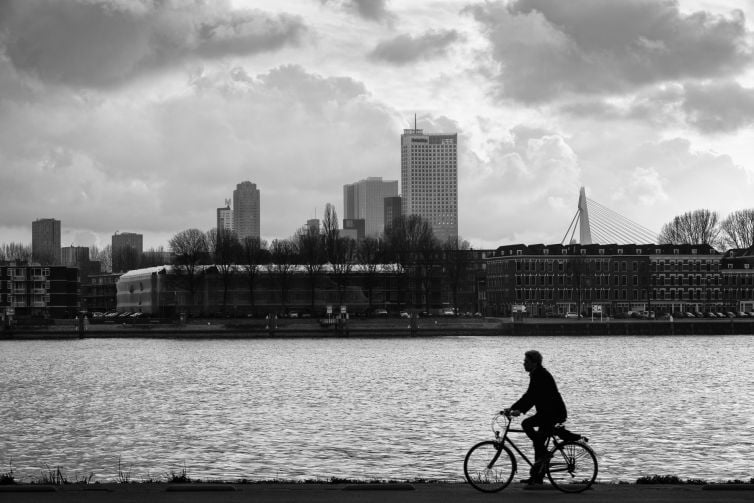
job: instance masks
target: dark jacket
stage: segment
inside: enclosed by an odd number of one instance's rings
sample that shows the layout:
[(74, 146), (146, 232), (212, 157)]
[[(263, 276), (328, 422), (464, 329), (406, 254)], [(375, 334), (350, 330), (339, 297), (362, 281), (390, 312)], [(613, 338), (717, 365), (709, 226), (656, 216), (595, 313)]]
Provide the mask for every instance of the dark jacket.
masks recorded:
[(565, 405), (552, 375), (543, 367), (539, 366), (538, 368), (530, 372), (530, 381), (528, 389), (522, 397), (511, 406), (511, 409), (518, 410), (525, 414), (532, 406), (536, 407), (537, 416), (549, 418), (555, 423), (565, 421), (567, 417), (567, 413)]

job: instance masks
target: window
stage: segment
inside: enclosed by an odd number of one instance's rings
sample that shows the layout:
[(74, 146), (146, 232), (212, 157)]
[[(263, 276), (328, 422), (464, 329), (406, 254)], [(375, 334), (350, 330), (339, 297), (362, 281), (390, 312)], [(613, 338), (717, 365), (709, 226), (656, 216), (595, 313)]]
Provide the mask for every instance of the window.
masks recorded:
[(581, 255), (586, 255), (587, 250), (585, 249), (581, 249), (580, 251)]
[(673, 253), (676, 255), (680, 254), (679, 253), (679, 249), (675, 248), (674, 250), (673, 248)]

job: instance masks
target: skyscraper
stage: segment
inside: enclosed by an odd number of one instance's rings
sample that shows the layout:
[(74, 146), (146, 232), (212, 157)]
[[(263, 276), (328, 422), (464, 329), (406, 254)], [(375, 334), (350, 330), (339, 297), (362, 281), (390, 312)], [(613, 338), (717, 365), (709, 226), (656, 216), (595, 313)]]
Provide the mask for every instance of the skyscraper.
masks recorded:
[(223, 229), (229, 231), (233, 231), (233, 212), (230, 206), (231, 200), (226, 198), (225, 203), (225, 207), (217, 208), (217, 224), (216, 226), (218, 230)]
[(387, 180), (383, 181), (381, 177), (370, 177), (351, 184), (344, 185), (344, 219), (353, 220), (363, 219), (365, 223), (364, 236), (376, 236), (384, 231), (384, 202), (386, 197), (398, 196), (398, 180)]
[(233, 229), (236, 233), (239, 239), (242, 240), (247, 237), (260, 238), (260, 192), (257, 188), (257, 186), (249, 181), (245, 181), (237, 185), (233, 193)]
[(414, 214), (422, 217), (430, 223), (437, 238), (442, 241), (450, 237), (457, 238), (458, 234), (457, 178), (457, 133), (449, 134), (425, 134), (422, 129), (405, 129), (401, 137), (401, 169), (402, 213), (407, 216)]
[(59, 265), (61, 262), (61, 221), (51, 218), (37, 219), (32, 224), (32, 260), (45, 265)]
[(112, 272), (126, 272), (130, 270), (138, 268), (143, 250), (143, 235), (135, 233), (127, 232), (120, 233), (116, 232), (112, 237), (111, 245), (112, 261)]
[(402, 213), (401, 204), (402, 206), (402, 198), (399, 196), (395, 196), (391, 197), (386, 197), (384, 201), (384, 216), (385, 230), (388, 230), (392, 225), (394, 219), (400, 217)]

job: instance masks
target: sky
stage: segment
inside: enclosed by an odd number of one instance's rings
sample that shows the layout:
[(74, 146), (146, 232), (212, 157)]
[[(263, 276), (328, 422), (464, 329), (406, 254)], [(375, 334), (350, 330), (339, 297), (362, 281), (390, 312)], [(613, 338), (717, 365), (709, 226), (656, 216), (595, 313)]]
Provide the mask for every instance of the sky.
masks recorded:
[(754, 207), (754, 0), (680, 1), (646, 0), (513, 0), (509, 1), (331, 0), (217, 1), (179, 0), (0, 0), (0, 242), (31, 242), (31, 222), (39, 217), (62, 220), (62, 245), (106, 246), (115, 231), (143, 233), (145, 248), (167, 246), (171, 236), (187, 228), (214, 228), (217, 211), (239, 183), (249, 179), (261, 190), (261, 234), (266, 240), (289, 237), (310, 218), (321, 217), (328, 202), (343, 216), (343, 185), (371, 176), (400, 181), (400, 133), (416, 124), (426, 132), (458, 133), (459, 234), (474, 247), (561, 242), (575, 212), (581, 185), (589, 198), (656, 232), (676, 215), (704, 207), (725, 216), (732, 211)]

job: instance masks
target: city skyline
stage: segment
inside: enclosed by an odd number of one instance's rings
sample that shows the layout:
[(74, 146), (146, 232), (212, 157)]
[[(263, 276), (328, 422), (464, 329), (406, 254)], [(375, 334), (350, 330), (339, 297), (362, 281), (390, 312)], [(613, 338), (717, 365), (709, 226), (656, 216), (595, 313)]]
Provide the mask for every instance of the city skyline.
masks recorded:
[(722, 214), (753, 206), (754, 170), (750, 140), (754, 115), (754, 70), (752, 50), (754, 3), (729, 0), (590, 2), (547, 2), (539, 0), (504, 2), (275, 1), (148, 5), (112, 2), (30, 2), (5, 2), (0, 9), (0, 125), (7, 134), (0, 138), (0, 242), (31, 242), (31, 220), (51, 216), (62, 222), (61, 245), (106, 245), (117, 228), (144, 234), (144, 248), (165, 246), (173, 234), (190, 227), (206, 230), (215, 226), (216, 209), (239, 180), (253, 180), (264, 194), (260, 233), (264, 239), (286, 238), (328, 203), (339, 205), (343, 184), (374, 176), (390, 180), (400, 177), (399, 138), (402, 130), (416, 126), (428, 132), (458, 132), (458, 233), (476, 248), (492, 248), (507, 243), (559, 242), (577, 205), (579, 186), (586, 186), (590, 197), (655, 231), (678, 214), (704, 207)]

